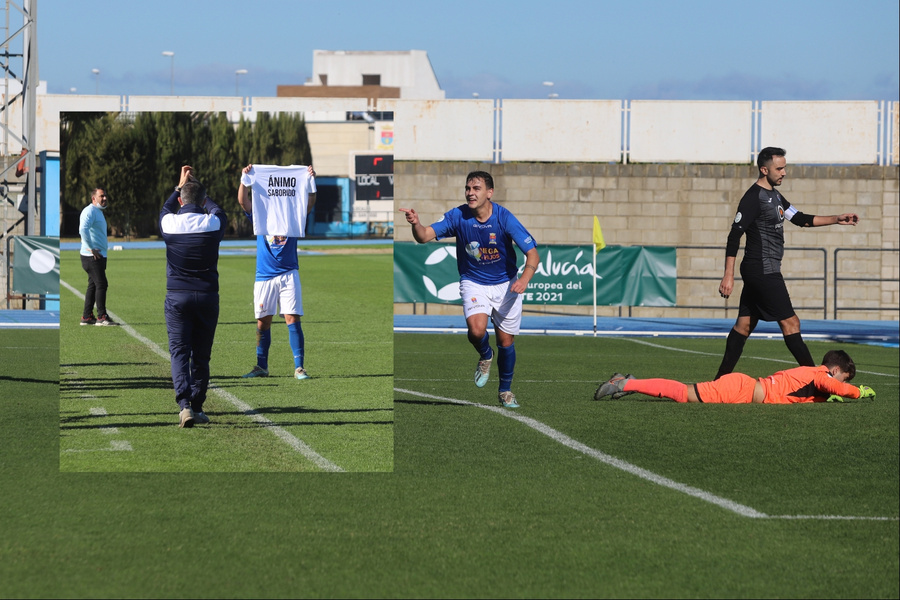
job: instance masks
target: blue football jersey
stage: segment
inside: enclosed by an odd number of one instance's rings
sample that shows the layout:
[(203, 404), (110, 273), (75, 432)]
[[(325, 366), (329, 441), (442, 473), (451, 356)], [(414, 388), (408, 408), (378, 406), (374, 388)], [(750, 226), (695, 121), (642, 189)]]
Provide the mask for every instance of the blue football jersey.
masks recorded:
[(293, 271), (298, 270), (297, 247), (297, 237), (271, 236), (258, 235), (257, 240), (256, 281), (264, 281), (279, 275)]
[(438, 239), (450, 237), (456, 237), (457, 262), (460, 278), (484, 285), (504, 284), (517, 275), (517, 260), (513, 242), (524, 252), (536, 247), (536, 243), (531, 235), (511, 212), (494, 202), (492, 214), (485, 223), (478, 222), (468, 205), (461, 205), (445, 213), (440, 220), (431, 225)]

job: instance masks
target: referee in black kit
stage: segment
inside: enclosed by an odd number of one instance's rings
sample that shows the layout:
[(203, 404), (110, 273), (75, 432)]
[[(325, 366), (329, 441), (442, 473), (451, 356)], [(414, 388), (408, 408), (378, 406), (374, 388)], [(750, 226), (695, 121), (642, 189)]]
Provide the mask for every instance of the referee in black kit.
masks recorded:
[(743, 284), (737, 320), (727, 338), (725, 354), (715, 378), (733, 372), (746, 341), (760, 320), (778, 322), (788, 348), (800, 366), (816, 366), (800, 332), (800, 321), (793, 308), (781, 271), (781, 263), (784, 252), (784, 223), (787, 219), (794, 225), (802, 227), (816, 227), (836, 224), (856, 226), (859, 216), (852, 213), (830, 216), (812, 216), (798, 211), (775, 188), (781, 184), (786, 174), (786, 153), (783, 148), (767, 147), (760, 151), (757, 161), (760, 177), (741, 198), (727, 241), (724, 275), (719, 286), (719, 294), (727, 299), (734, 289), (734, 266), (741, 236), (746, 233), (746, 244), (740, 268)]

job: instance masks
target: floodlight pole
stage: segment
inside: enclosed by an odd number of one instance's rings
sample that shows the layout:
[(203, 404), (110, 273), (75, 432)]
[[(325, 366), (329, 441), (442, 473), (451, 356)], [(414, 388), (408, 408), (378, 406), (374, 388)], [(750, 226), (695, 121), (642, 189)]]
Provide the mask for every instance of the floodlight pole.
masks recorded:
[(162, 54), (163, 56), (167, 56), (171, 58), (170, 81), (170, 95), (174, 96), (174, 51), (163, 51)]

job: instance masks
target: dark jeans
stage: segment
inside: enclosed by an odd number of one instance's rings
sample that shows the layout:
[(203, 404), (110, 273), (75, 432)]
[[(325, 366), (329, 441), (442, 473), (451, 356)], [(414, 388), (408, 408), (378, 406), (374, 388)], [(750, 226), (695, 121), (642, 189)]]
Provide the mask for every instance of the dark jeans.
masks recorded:
[(219, 311), (219, 295), (214, 292), (175, 291), (169, 290), (165, 299), (165, 316), (171, 359), (171, 371), (177, 403), (181, 409), (192, 407), (195, 412), (201, 412), (206, 397), (210, 372), (209, 365)]
[(108, 285), (106, 274), (107, 258), (103, 257), (96, 259), (92, 256), (87, 256), (81, 255), (82, 266), (89, 278), (84, 301), (83, 318), (91, 317), (95, 302), (97, 309), (97, 317), (107, 314), (106, 303), (106, 297)]

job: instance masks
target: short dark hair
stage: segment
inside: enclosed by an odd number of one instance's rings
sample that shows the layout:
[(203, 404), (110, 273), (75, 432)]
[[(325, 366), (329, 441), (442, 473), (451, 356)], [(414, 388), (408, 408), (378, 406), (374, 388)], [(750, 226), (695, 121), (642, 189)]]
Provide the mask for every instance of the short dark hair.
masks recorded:
[(492, 176), (488, 173), (484, 171), (474, 171), (467, 174), (466, 182), (467, 182), (473, 179), (482, 179), (485, 183), (487, 189), (494, 189), (494, 184)]
[(856, 373), (856, 369), (855, 364), (851, 357), (844, 350), (830, 350), (824, 355), (822, 362), (823, 365), (830, 368), (835, 366), (839, 367), (842, 371), (848, 374), (848, 380), (852, 380)]
[(787, 155), (784, 149), (776, 147), (766, 147), (759, 151), (757, 162), (758, 169), (769, 165), (775, 156), (779, 156), (783, 157)]
[(181, 199), (183, 204), (194, 204), (201, 205), (204, 199), (205, 199), (206, 191), (200, 182), (195, 179), (191, 178), (182, 187), (180, 193)]

